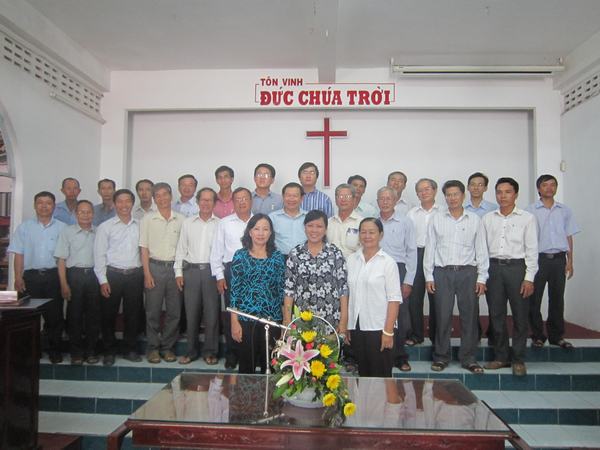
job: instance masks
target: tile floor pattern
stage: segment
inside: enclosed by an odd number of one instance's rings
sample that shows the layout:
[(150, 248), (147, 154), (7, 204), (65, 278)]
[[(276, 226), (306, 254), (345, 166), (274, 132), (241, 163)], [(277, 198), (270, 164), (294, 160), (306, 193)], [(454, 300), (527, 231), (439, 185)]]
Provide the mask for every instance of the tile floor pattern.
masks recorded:
[[(600, 448), (600, 358), (593, 361), (568, 363), (555, 361), (527, 362), (528, 376), (521, 382), (516, 382), (509, 368), (486, 372), (483, 376), (469, 374), (454, 361), (442, 374), (431, 372), (429, 361), (410, 361), (414, 371), (406, 375), (395, 369), (394, 376), (421, 378), (457, 378), (469, 386), (478, 397), (493, 408), (534, 448)], [(104, 438), (124, 421), (128, 414), (157, 392), (179, 371), (225, 371), (222, 358), (218, 366), (208, 366), (201, 359), (186, 366), (163, 363), (154, 366), (146, 362), (132, 363), (119, 358), (113, 368), (94, 366), (72, 367), (67, 362), (52, 367), (46, 359), (42, 359), (42, 378), (40, 382), (41, 408), (39, 419), (39, 431), (84, 434), (84, 449), (104, 448)], [(578, 348), (600, 348), (600, 340), (572, 340)], [(130, 447), (130, 441), (126, 440), (125, 449)], [(459, 342), (453, 338), (453, 346)], [(109, 381), (97, 381), (107, 377)]]

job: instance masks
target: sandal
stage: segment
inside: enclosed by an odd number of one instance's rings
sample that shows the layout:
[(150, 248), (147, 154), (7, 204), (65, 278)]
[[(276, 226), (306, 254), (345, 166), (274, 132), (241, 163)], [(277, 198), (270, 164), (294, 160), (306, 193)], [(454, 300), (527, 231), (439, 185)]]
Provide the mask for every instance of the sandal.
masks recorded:
[(416, 340), (412, 339), (408, 338), (410, 339), (406, 339), (405, 344), (406, 345), (411, 347), (416, 345), (417, 344)]
[(472, 363), (467, 366), (463, 366), (465, 369), (474, 374), (482, 374), (484, 373), (484, 369), (478, 364), (476, 363)]
[(447, 366), (448, 365), (442, 362), (433, 362), (431, 365), (431, 370), (438, 372), (440, 372), (444, 370)]
[(410, 372), (412, 369), (409, 363), (408, 362), (404, 362), (400, 364), (399, 369), (400, 371), (405, 372)]
[(185, 355), (186, 356), (181, 356), (178, 361), (179, 364), (186, 365), (192, 362), (192, 360), (189, 356)]
[(204, 360), (206, 364), (211, 365), (215, 365), (218, 363), (218, 359), (216, 356), (212, 355), (208, 355), (208, 356), (203, 357), (203, 361)]
[(555, 344), (563, 349), (569, 350), (574, 348), (574, 346), (569, 342), (563, 339), (561, 339)]
[(532, 347), (537, 348), (543, 348), (544, 344), (544, 341), (540, 339), (532, 339)]

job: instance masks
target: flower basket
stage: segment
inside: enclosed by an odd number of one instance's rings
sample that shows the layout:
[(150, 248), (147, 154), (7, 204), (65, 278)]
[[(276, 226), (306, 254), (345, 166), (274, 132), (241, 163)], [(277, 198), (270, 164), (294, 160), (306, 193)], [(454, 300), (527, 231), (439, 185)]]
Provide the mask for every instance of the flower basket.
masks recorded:
[[(289, 399), (296, 399), (300, 393), (305, 400), (296, 406), (306, 405), (310, 403), (311, 407), (321, 406), (325, 407), (324, 416), (330, 424), (334, 425), (343, 423), (346, 417), (354, 413), (355, 405), (350, 401), (346, 385), (340, 374), (340, 367), (338, 363), (340, 352), (340, 341), (335, 329), (324, 319), (314, 315), (309, 311), (299, 311), (296, 307), (293, 321), (289, 325), (274, 351), (274, 356), (271, 362), (275, 375), (276, 383), (273, 395), (275, 399), (282, 397)], [(306, 393), (312, 398), (308, 401)]]

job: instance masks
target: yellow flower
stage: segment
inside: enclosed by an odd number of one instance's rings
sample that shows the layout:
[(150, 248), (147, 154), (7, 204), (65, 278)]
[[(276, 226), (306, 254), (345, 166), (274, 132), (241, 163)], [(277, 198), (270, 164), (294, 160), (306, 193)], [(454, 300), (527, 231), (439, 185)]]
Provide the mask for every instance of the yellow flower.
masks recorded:
[(329, 357), (333, 351), (327, 344), (323, 344), (320, 348), (320, 354), (325, 358)]
[(322, 377), (326, 370), (325, 366), (321, 361), (317, 360), (313, 360), (310, 365), (311, 373), (312, 375), (318, 379)]
[(343, 411), (345, 416), (349, 416), (353, 415), (356, 409), (356, 405), (354, 403), (350, 402), (346, 404), (345, 403)]
[(302, 311), (300, 315), (301, 319), (304, 321), (308, 321), (312, 320), (313, 316), (312, 312), (307, 310), (308, 311)]
[(312, 342), (315, 338), (317, 334), (317, 332), (313, 330), (309, 330), (301, 333), (301, 336), (303, 340), (307, 343), (308, 343)]
[(338, 388), (341, 382), (341, 378), (339, 375), (335, 374), (328, 377), (326, 383), (327, 388), (334, 390)]
[(335, 394), (331, 393), (327, 393), (322, 399), (323, 405), (329, 407), (334, 405), (336, 401), (336, 397)]

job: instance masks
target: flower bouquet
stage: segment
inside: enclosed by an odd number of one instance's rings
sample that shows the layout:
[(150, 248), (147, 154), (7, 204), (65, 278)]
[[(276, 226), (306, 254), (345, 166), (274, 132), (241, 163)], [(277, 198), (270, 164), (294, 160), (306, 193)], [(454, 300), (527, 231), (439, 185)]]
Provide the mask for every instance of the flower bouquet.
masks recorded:
[[(334, 328), (326, 321), (308, 311), (299, 311), (296, 307), (294, 317), (283, 338), (273, 352), (274, 356), (271, 362), (274, 370), (276, 382), (273, 395), (275, 399), (282, 397), (291, 398), (305, 391), (314, 391), (313, 402), (318, 402), (326, 408), (324, 416), (330, 424), (337, 425), (343, 423), (346, 417), (354, 413), (356, 406), (350, 401), (346, 385), (340, 375), (340, 367), (337, 363), (340, 351), (340, 343)], [(332, 334), (327, 333), (324, 323), (332, 330)]]

